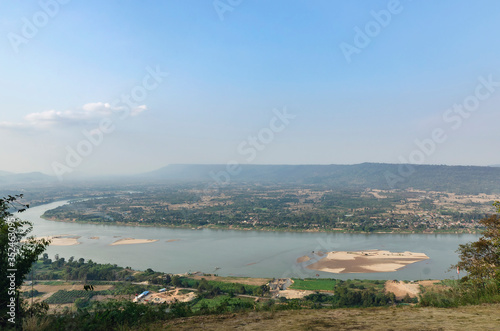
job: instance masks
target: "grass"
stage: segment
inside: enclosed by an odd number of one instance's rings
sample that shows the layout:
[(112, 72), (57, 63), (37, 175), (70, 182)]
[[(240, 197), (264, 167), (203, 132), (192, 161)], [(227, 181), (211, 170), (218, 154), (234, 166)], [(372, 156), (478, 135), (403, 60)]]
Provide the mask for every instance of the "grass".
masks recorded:
[(442, 285), (450, 287), (454, 287), (454, 286), (458, 285), (458, 281), (453, 279), (443, 279), (445, 280), (441, 280), (437, 285)]
[(81, 282), (63, 281), (64, 280), (58, 281), (49, 281), (39, 280), (35, 280), (35, 285), (46, 285), (51, 286), (68, 285), (81, 284)]
[(245, 285), (254, 285), (259, 286), (267, 284), (268, 282), (272, 280), (272, 278), (261, 278), (245, 277), (225, 276), (227, 277), (221, 276), (215, 276), (211, 274), (207, 274), (202, 276), (195, 275), (197, 276), (189, 276), (189, 278), (191, 278), (199, 280), (202, 278), (204, 278), (208, 280), (225, 282), (230, 283), (239, 283)]
[(224, 300), (228, 300), (228, 305), (234, 305), (238, 303), (239, 302), (253, 302), (254, 300), (255, 299), (247, 298), (240, 298), (234, 297), (232, 298), (227, 295), (221, 295), (214, 298), (208, 299), (202, 299), (198, 302), (192, 307), (193, 311), (195, 311), (199, 310), (202, 306), (204, 304), (209, 308), (211, 309), (220, 305)]
[(59, 290), (50, 297), (44, 301), (49, 304), (58, 304), (73, 303), (76, 299), (80, 298), (85, 299), (89, 299), (95, 295), (102, 294), (99, 292), (107, 292), (105, 291), (95, 292), (91, 291), (77, 290), (67, 291), (63, 290)]
[[(249, 293), (250, 293), (255, 289), (259, 288), (259, 286), (253, 285), (244, 284), (228, 282), (207, 280), (208, 284), (209, 284), (214, 287), (218, 287), (224, 292), (236, 291), (236, 290), (240, 285), (244, 286), (245, 290)], [(195, 284), (200, 282), (199, 281), (191, 278), (182, 277), (181, 280), (186, 282), (189, 286), (190, 287), (196, 288)]]
[(363, 280), (356, 279), (352, 280), (347, 280), (346, 283), (349, 284), (349, 283), (354, 284), (355, 287), (357, 287), (372, 288), (378, 290), (383, 290), (385, 285), (386, 280)]
[(267, 312), (252, 312), (207, 316), (199, 316), (159, 323), (151, 325), (151, 330), (233, 330), (237, 329), (254, 330), (284, 330), (288, 331), (299, 330), (437, 330), (496, 330), (500, 324), (500, 317), (497, 313), (500, 309), (500, 304), (490, 304), (492, 305), (469, 306), (448, 309), (436, 308), (394, 307), (387, 308), (339, 309), (304, 310)]
[(338, 281), (334, 279), (313, 279), (315, 278), (298, 279), (294, 278), (293, 281), (294, 282), (289, 288), (291, 289), (302, 290), (321, 291), (319, 290), (329, 291), (333, 291), (334, 288)]
[[(313, 278), (299, 279), (293, 278), (294, 283), (290, 287), (290, 289), (302, 290), (319, 291), (333, 291), (335, 286), (339, 281), (335, 279), (321, 279)], [(350, 283), (355, 288), (373, 288), (379, 290), (383, 290), (385, 281), (369, 280), (363, 280), (355, 279), (345, 281), (345, 284), (349, 285)]]
[(500, 294), (497, 285), (493, 282), (489, 282), (484, 285), (484, 287), (474, 287), (463, 285), (459, 287), (457, 286), (452, 287), (447, 290), (425, 289), (424, 290), (420, 297), (419, 304), (422, 306), (445, 307), (456, 307), (464, 305), (477, 305), (487, 303), (500, 303)]

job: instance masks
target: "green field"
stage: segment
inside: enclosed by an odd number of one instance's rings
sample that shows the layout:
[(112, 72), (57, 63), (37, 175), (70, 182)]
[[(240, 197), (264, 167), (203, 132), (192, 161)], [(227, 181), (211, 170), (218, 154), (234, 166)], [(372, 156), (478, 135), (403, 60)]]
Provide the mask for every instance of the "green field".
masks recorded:
[(202, 299), (192, 306), (192, 311), (196, 311), (200, 310), (203, 306), (210, 309), (220, 306), (225, 302), (224, 305), (236, 307), (239, 306), (251, 306), (255, 300), (251, 298), (245, 298), (231, 297), (227, 295), (221, 295), (214, 298), (208, 299)]
[[(226, 293), (233, 292), (242, 294), (247, 293), (251, 293), (260, 286), (252, 285), (219, 281), (207, 280), (208, 284), (211, 286), (220, 288), (221, 291)], [(190, 278), (185, 277), (181, 277), (181, 282), (183, 282), (183, 285), (189, 287), (193, 288), (197, 288), (197, 287), (200, 282), (201, 281)], [(244, 293), (240, 290), (243, 286), (245, 290)]]
[(289, 287), (290, 289), (303, 290), (320, 291), (318, 290), (332, 291), (337, 283), (337, 280), (333, 279), (316, 279), (312, 278), (300, 279), (293, 278), (293, 284)]
[(379, 290), (383, 289), (385, 281), (371, 280), (360, 280), (358, 279), (343, 281), (335, 279), (323, 279), (311, 278), (301, 279), (293, 278), (294, 283), (288, 288), (298, 290), (323, 291), (333, 291), (335, 286), (340, 282), (344, 283), (352, 288), (373, 288)]

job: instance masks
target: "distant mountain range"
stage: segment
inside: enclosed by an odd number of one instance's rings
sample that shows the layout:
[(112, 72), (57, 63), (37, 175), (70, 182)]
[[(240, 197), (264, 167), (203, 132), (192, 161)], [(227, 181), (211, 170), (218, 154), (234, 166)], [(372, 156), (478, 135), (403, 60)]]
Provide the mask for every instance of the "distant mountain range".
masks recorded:
[(500, 168), (494, 167), (467, 166), (423, 165), (412, 165), (369, 163), (364, 163), (353, 165), (241, 165), (234, 169), (239, 169), (239, 173), (231, 173), (226, 165), (170, 165), (140, 176), (145, 179), (187, 181), (204, 181), (217, 183), (234, 182), (257, 182), (303, 184), (313, 184), (335, 188), (353, 188), (400, 189), (413, 188), (417, 189), (443, 191), (462, 193), (500, 193)]
[[(313, 185), (319, 187), (331, 189), (342, 189), (346, 188), (359, 189), (367, 188), (388, 190), (413, 188), (417, 189), (475, 194), (480, 193), (500, 193), (500, 167), (486, 166), (405, 165), (399, 164), (363, 163), (354, 165), (242, 165), (235, 167), (224, 165), (169, 165), (154, 171), (132, 176), (103, 177), (89, 178), (84, 181), (70, 181), (75, 188), (83, 182), (88, 183), (100, 183), (104, 182), (113, 183), (148, 184), (152, 182), (203, 182), (220, 186), (225, 183), (269, 183), (299, 185)], [(48, 185), (58, 183), (57, 178), (37, 172), (18, 174), (0, 171), (0, 189), (7, 187), (18, 187), (26, 185)]]

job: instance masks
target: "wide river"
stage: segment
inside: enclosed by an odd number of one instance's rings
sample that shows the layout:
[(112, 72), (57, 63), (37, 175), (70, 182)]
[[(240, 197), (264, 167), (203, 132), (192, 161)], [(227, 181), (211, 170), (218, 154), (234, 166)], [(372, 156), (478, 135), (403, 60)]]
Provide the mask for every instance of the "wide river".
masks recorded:
[[(65, 204), (66, 200), (31, 208), (18, 216), (34, 223), (33, 234), (37, 236), (64, 235), (81, 236), (78, 240), (81, 244), (70, 246), (50, 246), (46, 251), (52, 259), (55, 254), (67, 258), (71, 257), (91, 259), (95, 262), (115, 264), (141, 270), (149, 268), (158, 271), (177, 273), (200, 271), (207, 273), (216, 273), (223, 276), (276, 277), (297, 277), (302, 278), (315, 276), (344, 279), (354, 278), (363, 279), (403, 279), (407, 280), (457, 278), (456, 271), (448, 271), (450, 265), (457, 262), (456, 250), (459, 244), (477, 240), (478, 235), (466, 234), (350, 234), (328, 233), (303, 233), (215, 230), (204, 229), (200, 230), (174, 229), (159, 227), (140, 227), (67, 223), (43, 220), (40, 216), (46, 211)], [(409, 251), (426, 253), (430, 259), (409, 265), (396, 272), (380, 273), (337, 274), (309, 270), (296, 263), (296, 259), (313, 251), (332, 251), (363, 250), (380, 249), (396, 252)], [(124, 238), (149, 239), (158, 239), (154, 243), (109, 246), (115, 241)]]

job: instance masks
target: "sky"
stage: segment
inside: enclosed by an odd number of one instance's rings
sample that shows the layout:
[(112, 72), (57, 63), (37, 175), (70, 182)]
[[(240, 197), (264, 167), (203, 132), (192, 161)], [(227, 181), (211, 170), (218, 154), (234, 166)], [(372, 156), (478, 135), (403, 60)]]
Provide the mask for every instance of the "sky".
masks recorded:
[(142, 173), (171, 164), (350, 164), (368, 162), (464, 165), (499, 165), (500, 115), (500, 1), (437, 1), (223, 0), (108, 1), (88, 0), (4, 0), (0, 6), (0, 170), (14, 172), (40, 171), (50, 175), (93, 175)]

